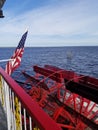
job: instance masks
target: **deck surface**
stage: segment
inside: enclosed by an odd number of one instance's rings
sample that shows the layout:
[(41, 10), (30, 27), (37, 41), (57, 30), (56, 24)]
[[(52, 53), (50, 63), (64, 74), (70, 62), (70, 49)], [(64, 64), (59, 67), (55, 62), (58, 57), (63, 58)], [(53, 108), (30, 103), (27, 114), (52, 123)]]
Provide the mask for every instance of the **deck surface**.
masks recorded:
[(7, 130), (7, 121), (4, 111), (2, 107), (1, 102), (0, 103), (0, 130)]

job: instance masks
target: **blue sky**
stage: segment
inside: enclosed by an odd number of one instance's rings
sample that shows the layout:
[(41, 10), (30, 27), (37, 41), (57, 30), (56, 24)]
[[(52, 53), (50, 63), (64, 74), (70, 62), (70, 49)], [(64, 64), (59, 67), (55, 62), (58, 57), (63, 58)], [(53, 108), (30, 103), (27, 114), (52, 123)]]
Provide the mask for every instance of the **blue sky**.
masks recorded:
[(25, 31), (27, 28), (28, 30), (28, 35), (26, 43), (26, 46), (38, 46), (36, 47), (45, 46), (83, 46), (98, 45), (98, 0), (6, 0), (6, 1), (3, 7), (3, 10), (5, 17), (4, 19), (0, 19), (0, 47), (5, 46), (3, 47), (12, 46), (17, 46), (18, 43), (22, 35)]

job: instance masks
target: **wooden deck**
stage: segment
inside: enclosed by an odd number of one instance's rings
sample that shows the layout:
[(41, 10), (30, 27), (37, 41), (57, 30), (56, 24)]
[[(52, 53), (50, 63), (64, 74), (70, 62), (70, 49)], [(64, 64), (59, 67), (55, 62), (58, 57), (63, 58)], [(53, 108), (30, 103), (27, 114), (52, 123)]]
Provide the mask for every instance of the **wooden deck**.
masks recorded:
[(4, 111), (2, 107), (1, 102), (0, 103), (0, 130), (7, 130), (7, 121)]

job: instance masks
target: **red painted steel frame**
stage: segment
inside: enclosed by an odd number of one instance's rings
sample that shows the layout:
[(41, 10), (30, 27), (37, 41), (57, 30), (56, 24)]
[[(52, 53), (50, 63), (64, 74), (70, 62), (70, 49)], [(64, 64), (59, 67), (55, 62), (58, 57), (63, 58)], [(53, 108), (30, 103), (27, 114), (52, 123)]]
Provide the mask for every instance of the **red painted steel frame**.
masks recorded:
[(17, 96), (21, 102), (23, 106), (24, 106), (35, 122), (37, 126), (38, 126), (40, 130), (61, 130), (61, 128), (47, 115), (38, 105), (35, 101), (31, 99), (31, 97), (27, 94), (26, 93), (11, 77), (7, 74), (5, 72), (1, 67), (0, 69), (0, 73), (5, 80), (9, 85), (10, 87), (14, 92)]
[[(34, 66), (34, 70), (37, 74), (43, 75), (44, 77), (43, 81), (44, 81), (48, 78), (52, 79), (52, 80), (56, 81), (56, 83), (55, 85), (51, 85), (51, 87), (49, 87), (50, 93), (48, 93), (48, 95), (50, 94), (50, 97), (54, 90), (58, 90), (55, 92), (59, 94), (57, 94), (58, 100), (54, 99), (55, 98), (54, 96), (56, 95), (53, 95), (52, 99), (56, 101), (59, 101), (61, 97), (59, 91), (61, 89), (65, 91), (64, 95), (62, 97), (63, 100), (62, 100), (65, 105), (67, 105), (66, 107), (68, 108), (69, 106), (70, 112), (68, 109), (68, 112), (66, 111), (67, 109), (65, 109), (65, 115), (68, 115), (64, 118), (66, 119), (66, 117), (71, 120), (71, 123), (75, 124), (77, 130), (81, 128), (81, 130), (83, 130), (88, 127), (90, 127), (95, 130), (97, 127), (98, 129), (98, 124), (94, 124), (94, 122), (92, 121), (96, 115), (97, 115), (98, 111), (96, 112), (92, 112), (94, 107), (96, 106), (96, 103), (94, 103), (94, 104), (90, 110), (88, 112), (88, 108), (91, 102), (83, 97), (79, 97), (81, 96), (74, 93), (70, 93), (70, 91), (69, 91), (65, 88), (67, 87), (63, 88), (62, 84), (65, 78), (65, 86), (70, 83), (73, 81), (74, 82), (79, 84), (80, 80), (81, 80), (82, 83), (84, 81), (84, 77), (88, 77), (86, 76), (77, 74), (72, 71), (67, 71), (53, 66), (47, 65), (43, 66), (45, 67)], [(90, 77), (91, 78), (86, 78), (85, 84), (88, 84), (89, 81), (90, 87), (96, 86), (94, 87), (96, 88), (98, 84), (98, 80), (95, 80), (95, 85), (94, 83), (94, 79)], [(63, 116), (62, 113), (63, 115), (62, 107), (59, 108), (58, 107), (54, 113), (53, 118), (55, 121), (60, 115)], [(72, 126), (70, 125), (66, 126), (64, 123), (64, 125), (60, 124), (63, 127), (70, 128), (71, 130)], [(72, 115), (71, 116), (71, 112), (72, 110), (74, 114)], [(86, 107), (84, 104), (84, 103), (88, 104)], [(83, 88), (80, 89), (83, 90)], [(92, 113), (92, 117), (91, 115)], [(69, 94), (69, 97), (68, 95)]]

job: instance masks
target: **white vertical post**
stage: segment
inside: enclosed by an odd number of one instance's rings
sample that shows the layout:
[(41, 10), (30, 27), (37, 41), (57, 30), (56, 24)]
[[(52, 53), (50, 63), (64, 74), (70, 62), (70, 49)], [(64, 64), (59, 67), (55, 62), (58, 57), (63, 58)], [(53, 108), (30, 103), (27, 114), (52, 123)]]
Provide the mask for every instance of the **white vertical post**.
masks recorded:
[(30, 116), (29, 117), (29, 118), (30, 130), (32, 130), (32, 120)]
[(24, 130), (26, 130), (26, 111), (24, 107)]
[(8, 126), (8, 130), (12, 130), (11, 114), (10, 106), (9, 93), (9, 88), (6, 82), (4, 81), (5, 94), (5, 98), (6, 108), (7, 122)]

